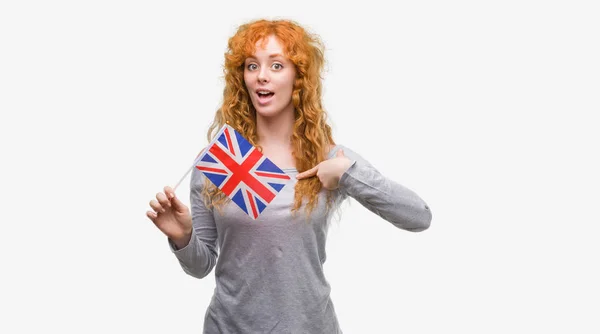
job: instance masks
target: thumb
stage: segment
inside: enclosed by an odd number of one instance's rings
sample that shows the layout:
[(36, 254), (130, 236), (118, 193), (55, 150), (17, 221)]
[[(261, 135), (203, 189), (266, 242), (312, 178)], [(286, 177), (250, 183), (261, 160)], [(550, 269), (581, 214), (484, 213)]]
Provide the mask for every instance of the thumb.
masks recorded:
[(187, 211), (187, 209), (184, 203), (181, 201), (179, 199), (175, 194), (173, 191), (170, 196), (171, 206), (172, 204), (173, 209), (179, 213), (183, 213)]
[(336, 153), (336, 157), (340, 157), (345, 155), (344, 154), (343, 149), (339, 149)]

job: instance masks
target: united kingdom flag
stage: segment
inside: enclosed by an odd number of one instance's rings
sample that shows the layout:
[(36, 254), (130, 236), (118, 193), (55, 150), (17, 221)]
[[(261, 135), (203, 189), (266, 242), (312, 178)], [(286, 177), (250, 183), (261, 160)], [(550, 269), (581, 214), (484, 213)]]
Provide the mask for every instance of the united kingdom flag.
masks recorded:
[(255, 221), (268, 205), (288, 182), (291, 178), (245, 139), (242, 135), (226, 123), (219, 131), (215, 138), (200, 155), (194, 166)]

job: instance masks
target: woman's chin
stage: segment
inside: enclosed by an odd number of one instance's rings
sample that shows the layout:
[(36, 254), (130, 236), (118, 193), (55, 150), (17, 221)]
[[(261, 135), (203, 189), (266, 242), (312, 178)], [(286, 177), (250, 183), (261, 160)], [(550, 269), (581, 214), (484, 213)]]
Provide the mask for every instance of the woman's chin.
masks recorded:
[(257, 114), (261, 116), (262, 117), (271, 117), (276, 116), (281, 113), (281, 111), (271, 107), (261, 107), (257, 108), (255, 107)]
[(254, 109), (256, 110), (256, 113), (262, 117), (269, 118), (275, 117), (288, 112), (295, 112), (290, 100), (290, 102), (288, 105), (283, 107), (280, 105), (271, 104), (267, 105), (254, 105)]

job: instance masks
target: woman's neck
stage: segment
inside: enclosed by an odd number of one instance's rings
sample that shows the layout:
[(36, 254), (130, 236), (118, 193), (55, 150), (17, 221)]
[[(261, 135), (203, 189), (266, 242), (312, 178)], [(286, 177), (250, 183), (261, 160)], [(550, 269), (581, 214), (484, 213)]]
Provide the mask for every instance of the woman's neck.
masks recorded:
[(290, 112), (285, 112), (273, 117), (263, 117), (257, 114), (257, 129), (259, 145), (264, 146), (276, 146), (291, 147), (291, 139), (293, 132), (295, 118), (294, 115), (294, 111)]

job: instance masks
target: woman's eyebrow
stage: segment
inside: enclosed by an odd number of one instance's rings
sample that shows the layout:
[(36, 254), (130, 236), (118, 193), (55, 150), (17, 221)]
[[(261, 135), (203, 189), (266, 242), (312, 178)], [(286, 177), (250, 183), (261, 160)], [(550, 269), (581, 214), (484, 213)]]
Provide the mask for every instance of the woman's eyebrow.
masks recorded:
[[(277, 53), (269, 55), (269, 58), (274, 58), (279, 56), (280, 57), (285, 57), (282, 54)], [(254, 56), (248, 56), (247, 58), (257, 59)]]

